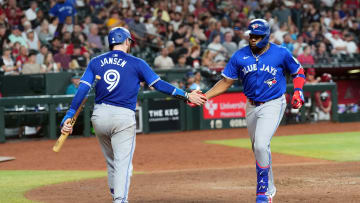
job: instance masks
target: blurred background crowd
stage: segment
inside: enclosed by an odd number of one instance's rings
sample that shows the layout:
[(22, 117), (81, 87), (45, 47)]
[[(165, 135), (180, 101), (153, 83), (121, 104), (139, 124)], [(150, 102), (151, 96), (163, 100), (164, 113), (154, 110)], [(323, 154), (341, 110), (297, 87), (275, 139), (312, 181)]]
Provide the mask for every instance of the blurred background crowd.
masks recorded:
[[(30, 1), (0, 0), (0, 62), (1, 72), (6, 75), (55, 72), (66, 71), (83, 71), (91, 57), (108, 50), (106, 35), (111, 27), (122, 26), (128, 28), (131, 32), (135, 41), (131, 50), (132, 54), (144, 59), (155, 69), (168, 69), (191, 68), (196, 70), (186, 75), (185, 81), (172, 81), (177, 85), (186, 88), (204, 86), (201, 82), (201, 74), (197, 74), (200, 67), (219, 72), (234, 52), (248, 44), (246, 32), (248, 21), (257, 18), (264, 18), (270, 23), (272, 32), (270, 41), (285, 47), (304, 65), (329, 64), (334, 63), (360, 61), (359, 52), (360, 38), (360, 9), (358, 0), (308, 0), (296, 1), (264, 0), (260, 1), (250, 0), (93, 0), (52, 0), (46, 1), (36, 0)], [(234, 27), (241, 28), (234, 31)]]

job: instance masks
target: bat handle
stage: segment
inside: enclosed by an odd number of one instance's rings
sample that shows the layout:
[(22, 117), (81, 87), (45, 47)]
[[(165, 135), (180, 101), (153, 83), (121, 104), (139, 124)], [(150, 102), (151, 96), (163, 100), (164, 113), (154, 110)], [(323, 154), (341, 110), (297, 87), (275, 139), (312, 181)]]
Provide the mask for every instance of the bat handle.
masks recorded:
[(59, 152), (62, 146), (69, 135), (69, 133), (65, 133), (67, 134), (63, 134), (59, 137), (54, 146), (53, 149), (54, 152)]

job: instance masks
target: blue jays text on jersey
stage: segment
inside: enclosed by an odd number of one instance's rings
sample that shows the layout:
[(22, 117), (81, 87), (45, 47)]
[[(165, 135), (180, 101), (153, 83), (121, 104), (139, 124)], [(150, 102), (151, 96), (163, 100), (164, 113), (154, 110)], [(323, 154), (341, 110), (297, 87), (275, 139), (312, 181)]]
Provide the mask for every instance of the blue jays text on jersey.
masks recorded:
[(286, 83), (285, 72), (289, 72), (291, 74), (296, 74), (301, 66), (299, 63), (286, 48), (270, 43), (269, 49), (255, 58), (249, 46), (243, 48), (234, 53), (227, 64), (222, 74), (224, 77), (236, 80), (241, 78), (244, 89), (244, 94), (250, 99), (261, 102), (268, 101), (279, 97), (285, 93), (286, 89)]
[[(259, 71), (265, 71), (275, 76), (277, 72), (277, 69), (269, 65), (263, 64), (261, 65), (263, 66), (259, 68)], [(257, 64), (255, 63), (256, 64), (252, 64), (248, 65), (241, 70), (244, 72), (244, 76), (245, 75), (250, 72), (255, 71), (257, 71), (258, 67), (257, 69)]]

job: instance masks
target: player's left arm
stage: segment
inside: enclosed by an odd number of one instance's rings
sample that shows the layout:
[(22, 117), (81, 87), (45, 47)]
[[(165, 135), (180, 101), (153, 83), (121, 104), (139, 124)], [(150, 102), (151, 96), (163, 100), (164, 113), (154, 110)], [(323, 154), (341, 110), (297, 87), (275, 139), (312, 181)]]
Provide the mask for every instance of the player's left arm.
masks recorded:
[(304, 104), (303, 87), (305, 83), (305, 76), (304, 69), (296, 58), (292, 56), (290, 52), (286, 50), (285, 59), (284, 58), (285, 64), (285, 66), (291, 74), (293, 78), (294, 92), (291, 102), (293, 108), (298, 109)]

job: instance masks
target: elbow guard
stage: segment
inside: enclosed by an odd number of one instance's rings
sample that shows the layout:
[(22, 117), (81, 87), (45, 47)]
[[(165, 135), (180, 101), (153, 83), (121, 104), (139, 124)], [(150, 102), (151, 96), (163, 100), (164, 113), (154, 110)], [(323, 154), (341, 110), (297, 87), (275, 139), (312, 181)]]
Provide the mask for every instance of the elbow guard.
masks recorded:
[(305, 78), (304, 69), (302, 68), (301, 67), (297, 73), (293, 75), (293, 80), (294, 88), (295, 92), (297, 90), (302, 91), (303, 87), (305, 83)]

